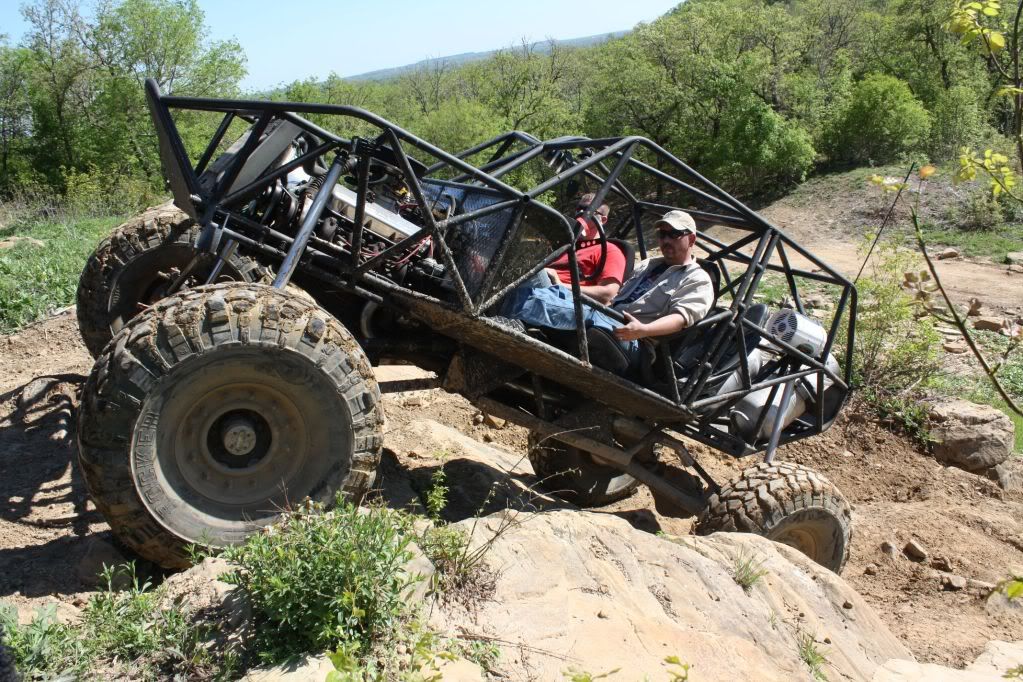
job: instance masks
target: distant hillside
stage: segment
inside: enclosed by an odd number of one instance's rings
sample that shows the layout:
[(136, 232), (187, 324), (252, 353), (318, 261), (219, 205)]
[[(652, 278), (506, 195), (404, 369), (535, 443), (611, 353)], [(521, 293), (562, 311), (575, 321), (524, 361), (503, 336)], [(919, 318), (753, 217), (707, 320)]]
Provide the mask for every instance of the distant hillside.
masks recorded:
[[(415, 63), (386, 69), (382, 69), (345, 77), (348, 81), (384, 81), (397, 77), (405, 72), (421, 68), (428, 68), (446, 63), (452, 66), (483, 60), (495, 54), (498, 50), (492, 50), (483, 52), (468, 52), (455, 55), (426, 59)], [(630, 31), (624, 30), (615, 32), (570, 39), (552, 41), (560, 47), (586, 47), (602, 43), (626, 35)], [(539, 41), (533, 44), (541, 52), (548, 49), (549, 41)]]

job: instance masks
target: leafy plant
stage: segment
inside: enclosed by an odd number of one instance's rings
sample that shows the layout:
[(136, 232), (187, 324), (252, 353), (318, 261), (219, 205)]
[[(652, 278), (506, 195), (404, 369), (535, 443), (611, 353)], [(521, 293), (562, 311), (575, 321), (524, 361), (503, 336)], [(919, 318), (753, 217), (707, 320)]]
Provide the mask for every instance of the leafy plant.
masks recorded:
[[(57, 623), (53, 607), (39, 611), (27, 625), (19, 626), (13, 609), (0, 609), (0, 619), (19, 668), (24, 672), (35, 675), (85, 674), (103, 662), (125, 669), (132, 676), (151, 679), (165, 673), (187, 677), (206, 677), (229, 672), (234, 663), (229, 651), (217, 657), (206, 646), (210, 628), (194, 621), (180, 606), (163, 604), (163, 592), (137, 576), (133, 562), (117, 567), (105, 567), (103, 574), (106, 588), (90, 598), (82, 613), (81, 622), (76, 625)], [(114, 584), (127, 580), (127, 589), (116, 590)]]
[(321, 506), (308, 503), (286, 516), (282, 522), (250, 537), (244, 544), (227, 549), (222, 556), (239, 566), (228, 579), (243, 588), (251, 601), (256, 617), (259, 655), (272, 661), (309, 651), (336, 650), (341, 644), (353, 651), (364, 651), (375, 642), (391, 635), (409, 611), (404, 595), (416, 578), (405, 573), (404, 566), (413, 557), (409, 549), (410, 520), (407, 516), (376, 506), (364, 511), (341, 497), (332, 511), (325, 511)]
[(769, 571), (763, 568), (763, 560), (754, 555), (747, 555), (743, 549), (733, 560), (732, 572), (732, 576), (735, 582), (748, 594), (761, 578), (768, 575)]

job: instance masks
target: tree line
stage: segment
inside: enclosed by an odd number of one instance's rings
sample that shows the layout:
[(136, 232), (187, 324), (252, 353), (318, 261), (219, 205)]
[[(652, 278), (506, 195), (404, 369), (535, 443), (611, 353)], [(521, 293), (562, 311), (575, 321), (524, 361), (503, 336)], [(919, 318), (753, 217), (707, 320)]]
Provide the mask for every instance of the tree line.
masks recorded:
[[(956, 157), (963, 146), (1013, 149), (1014, 108), (999, 91), (996, 57), (961, 40), (948, 26), (963, 0), (689, 0), (621, 38), (584, 49), (526, 43), (499, 51), (488, 59), (458, 66), (434, 62), (382, 82), (348, 82), (334, 73), (323, 79), (296, 81), (266, 93), (243, 93), (239, 85), (246, 72), (244, 50), (234, 41), (211, 41), (197, 0), (104, 0), (86, 15), (74, 0), (36, 0), (22, 9), (30, 28), (18, 42), (0, 41), (0, 197), (30, 190), (63, 195), (86, 190), (121, 193), (125, 201), (140, 201), (163, 191), (163, 179), (142, 88), (143, 79), (153, 76), (165, 93), (200, 96), (253, 96), (354, 105), (369, 109), (451, 152), (509, 129), (521, 129), (543, 139), (567, 134), (597, 137), (637, 134), (650, 138), (731, 191), (744, 196), (775, 193), (803, 180), (809, 172), (853, 165), (889, 163), (911, 155), (941, 162)], [(198, 114), (178, 120), (187, 147), (198, 154), (216, 123)]]

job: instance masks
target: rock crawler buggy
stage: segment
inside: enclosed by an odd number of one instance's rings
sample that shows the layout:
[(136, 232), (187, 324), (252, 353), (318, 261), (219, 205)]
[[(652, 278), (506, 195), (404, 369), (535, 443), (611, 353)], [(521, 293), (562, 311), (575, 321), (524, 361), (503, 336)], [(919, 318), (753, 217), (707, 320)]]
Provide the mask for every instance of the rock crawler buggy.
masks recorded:
[[(831, 482), (803, 466), (772, 461), (776, 446), (819, 433), (832, 424), (848, 393), (850, 362), (840, 371), (831, 350), (851, 354), (856, 294), (852, 284), (752, 211), (657, 145), (641, 137), (541, 140), (513, 131), (452, 156), (371, 113), (355, 107), (166, 96), (149, 80), (147, 96), (175, 206), (155, 208), (121, 227), (98, 247), (83, 272), (77, 298), (81, 335), (97, 360), (84, 389), (78, 427), (81, 467), (91, 496), (120, 539), (142, 556), (168, 567), (185, 565), (187, 543), (237, 544), (304, 497), (330, 503), (339, 491), (356, 501), (372, 488), (383, 439), (380, 393), (438, 386), (464, 396), (480, 408), (531, 430), (529, 459), (541, 484), (584, 506), (607, 504), (645, 484), (661, 499), (698, 518), (697, 531), (746, 530), (792, 545), (835, 572), (843, 567), (850, 545), (850, 507)], [(493, 318), (504, 296), (563, 254), (568, 253), (577, 320), (585, 306), (602, 307), (582, 295), (575, 253), (576, 224), (566, 212), (585, 190), (612, 204), (612, 220), (599, 239), (646, 257), (645, 230), (666, 210), (683, 207), (699, 222), (701, 262), (716, 286), (716, 304), (706, 318), (678, 336), (650, 346), (642, 375), (622, 377), (591, 365), (584, 332), (557, 339), (510, 329)], [(765, 459), (722, 487), (690, 455), (685, 438), (740, 458), (766, 451)], [(203, 115), (220, 120), (206, 149), (188, 153), (178, 132), (176, 116), (194, 124)], [(437, 379), (377, 385), (373, 365), (407, 362), (436, 373)], [(838, 299), (822, 325), (806, 312), (800, 294), (809, 287)], [(683, 485), (667, 479), (654, 447), (673, 452), (688, 477)], [(771, 314), (756, 292), (769, 279), (792, 303)], [(223, 140), (245, 131), (226, 151)]]

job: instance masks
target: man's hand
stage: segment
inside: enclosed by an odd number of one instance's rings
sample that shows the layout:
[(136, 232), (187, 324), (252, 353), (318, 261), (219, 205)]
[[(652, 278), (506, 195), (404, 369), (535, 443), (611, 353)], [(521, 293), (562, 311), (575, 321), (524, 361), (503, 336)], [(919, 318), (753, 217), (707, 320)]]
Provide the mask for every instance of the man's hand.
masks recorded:
[(629, 313), (623, 312), (626, 323), (625, 325), (614, 330), (614, 334), (619, 341), (629, 341), (644, 338), (650, 335), (646, 324), (639, 321)]

